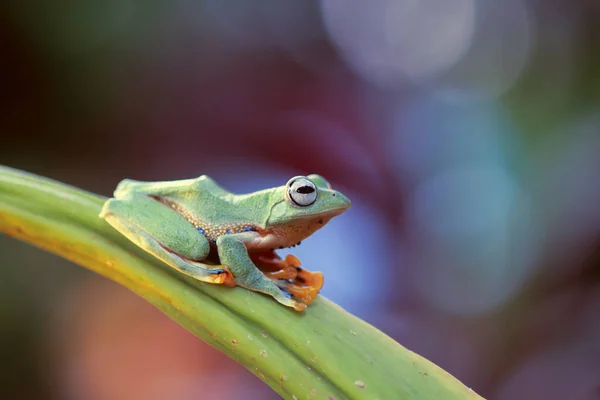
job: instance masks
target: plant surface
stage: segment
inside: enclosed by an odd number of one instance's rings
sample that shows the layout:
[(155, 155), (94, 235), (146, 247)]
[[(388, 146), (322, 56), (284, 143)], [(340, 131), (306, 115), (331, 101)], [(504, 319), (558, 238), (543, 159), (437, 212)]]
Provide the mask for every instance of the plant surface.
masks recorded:
[(321, 296), (302, 314), (280, 305), (271, 299), (238, 287), (230, 288), (198, 282), (177, 272), (132, 244), (97, 216), (106, 198), (55, 181), (9, 168), (0, 166), (0, 231), (68, 259), (125, 286), (145, 299), (203, 340), (243, 365), (286, 399), (432, 399), (482, 399), (478, 395), (439, 367), (405, 348), (374, 327), (355, 317)]

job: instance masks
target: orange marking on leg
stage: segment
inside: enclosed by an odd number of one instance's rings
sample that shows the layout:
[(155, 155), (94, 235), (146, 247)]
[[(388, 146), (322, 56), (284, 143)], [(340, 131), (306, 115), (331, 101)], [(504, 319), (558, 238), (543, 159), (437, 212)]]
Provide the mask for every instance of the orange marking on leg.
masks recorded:
[(234, 277), (229, 268), (225, 265), (217, 265), (216, 268), (221, 268), (225, 270), (226, 271), (218, 274), (215, 274), (212, 283), (217, 284), (222, 284), (225, 286), (231, 287), (235, 287), (236, 285)]

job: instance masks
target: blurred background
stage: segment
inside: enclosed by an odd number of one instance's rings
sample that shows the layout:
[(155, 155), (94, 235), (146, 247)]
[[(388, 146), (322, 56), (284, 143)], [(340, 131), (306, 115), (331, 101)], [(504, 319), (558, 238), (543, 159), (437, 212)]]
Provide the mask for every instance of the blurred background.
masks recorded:
[[(194, 1), (88, 0), (49, 2), (24, 0), (0, 4), (0, 162), (109, 196), (120, 179), (173, 180), (208, 174), (231, 191), (245, 192), (283, 184), (294, 174), (320, 173), (353, 201), (353, 208), (293, 250), (306, 268), (326, 272), (323, 294), (448, 371), (488, 399), (600, 399), (600, 27), (600, 3), (596, 0), (388, 0), (366, 1), (214, 0)], [(8, 399), (272, 399), (279, 398), (257, 378), (200, 341), (130, 292), (80, 267), (4, 236), (0, 236), (0, 397)]]

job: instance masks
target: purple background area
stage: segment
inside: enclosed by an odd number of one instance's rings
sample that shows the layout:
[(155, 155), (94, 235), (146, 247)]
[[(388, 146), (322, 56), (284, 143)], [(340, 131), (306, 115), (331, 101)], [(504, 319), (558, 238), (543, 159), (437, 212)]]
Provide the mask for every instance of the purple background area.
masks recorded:
[[(155, 2), (128, 0), (97, 2), (83, 0), (50, 4), (38, 1), (7, 2), (0, 7), (0, 41), (3, 55), (0, 67), (0, 163), (43, 175), (109, 196), (120, 179), (169, 180), (208, 174), (231, 191), (244, 192), (280, 185), (296, 174), (320, 173), (354, 202), (352, 208), (292, 251), (308, 269), (325, 272), (324, 295), (434, 362), (488, 399), (597, 399), (600, 386), (600, 246), (600, 34), (597, 24), (600, 13), (598, 1), (536, 0), (477, 1), (471, 0), (382, 0), (371, 2), (324, 0), (311, 2), (219, 0)], [(68, 262), (3, 236), (0, 241), (0, 331), (3, 398), (114, 399), (277, 398), (268, 387), (124, 289)]]

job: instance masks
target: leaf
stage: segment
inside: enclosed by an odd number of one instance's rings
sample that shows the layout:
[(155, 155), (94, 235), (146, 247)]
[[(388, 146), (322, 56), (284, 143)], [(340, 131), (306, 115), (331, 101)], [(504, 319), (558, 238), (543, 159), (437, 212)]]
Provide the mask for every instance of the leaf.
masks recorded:
[(452, 376), (432, 363), (405, 348), (375, 328), (348, 313), (323, 297), (319, 297), (305, 312), (299, 313), (280, 305), (270, 298), (239, 288), (230, 288), (198, 282), (177, 272), (129, 242), (98, 216), (105, 198), (41, 177), (0, 166), (0, 231), (62, 256), (121, 284), (144, 298), (200, 338), (240, 363), (287, 399), (482, 399)]

